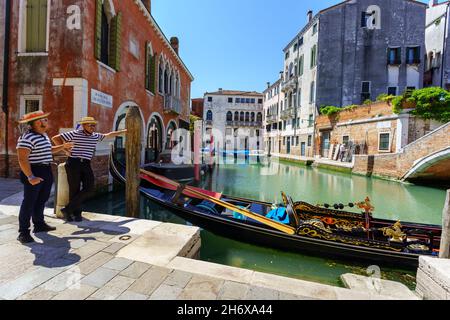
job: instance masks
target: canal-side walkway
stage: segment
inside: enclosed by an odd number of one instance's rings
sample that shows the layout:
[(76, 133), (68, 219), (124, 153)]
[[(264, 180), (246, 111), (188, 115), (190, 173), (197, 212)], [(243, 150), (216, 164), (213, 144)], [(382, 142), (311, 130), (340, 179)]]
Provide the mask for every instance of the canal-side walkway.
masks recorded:
[(16, 239), (18, 226), (17, 216), (19, 209), (17, 201), (21, 200), (21, 195), (17, 194), (0, 201), (0, 299), (12, 300), (16, 299), (37, 300), (63, 299), (88, 300), (114, 299), (135, 300), (143, 299), (158, 300), (284, 300), (329, 299), (333, 300), (416, 299), (414, 293), (399, 296), (385, 295), (362, 289), (353, 290), (310, 282), (196, 260), (201, 244), (199, 228), (195, 227), (90, 213), (84, 213), (85, 221), (77, 223), (66, 223), (53, 217), (53, 208), (46, 209), (46, 219), (48, 223), (57, 227), (57, 231), (33, 235), (38, 242), (23, 247)]

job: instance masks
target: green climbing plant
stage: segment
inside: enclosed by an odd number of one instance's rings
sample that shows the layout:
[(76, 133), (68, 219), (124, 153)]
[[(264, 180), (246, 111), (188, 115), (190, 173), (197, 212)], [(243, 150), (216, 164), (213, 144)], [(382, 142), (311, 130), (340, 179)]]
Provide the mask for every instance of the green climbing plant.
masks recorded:
[(331, 116), (339, 113), (342, 109), (338, 107), (334, 106), (322, 106), (320, 109), (320, 113), (323, 115)]
[(436, 120), (444, 123), (450, 121), (450, 92), (439, 87), (430, 87), (411, 91), (407, 91), (401, 96), (395, 97), (392, 101), (394, 113), (399, 114), (401, 113), (406, 103), (413, 104), (415, 108), (409, 113), (420, 118)]

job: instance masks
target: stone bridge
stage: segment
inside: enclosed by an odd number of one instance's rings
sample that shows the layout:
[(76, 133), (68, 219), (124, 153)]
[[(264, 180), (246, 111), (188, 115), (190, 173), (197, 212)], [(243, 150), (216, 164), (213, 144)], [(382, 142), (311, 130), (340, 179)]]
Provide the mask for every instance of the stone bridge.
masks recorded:
[(450, 185), (450, 121), (440, 127), (403, 148), (399, 153), (382, 155), (366, 156), (355, 156), (355, 165), (352, 172), (371, 176), (371, 175), (394, 178), (405, 181), (424, 181), (446, 185)]

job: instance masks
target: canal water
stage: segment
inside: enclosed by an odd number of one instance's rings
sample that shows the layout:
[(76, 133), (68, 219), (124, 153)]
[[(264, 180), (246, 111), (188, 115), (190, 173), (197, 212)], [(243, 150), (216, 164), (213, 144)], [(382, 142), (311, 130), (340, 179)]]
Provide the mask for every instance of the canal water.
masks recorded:
[[(265, 165), (230, 164), (221, 165), (209, 178), (205, 178), (202, 186), (225, 194), (277, 203), (282, 202), (280, 191), (284, 191), (295, 200), (301, 200), (314, 204), (333, 203), (346, 203), (364, 200), (367, 195), (375, 207), (374, 217), (433, 224), (441, 224), (441, 217), (445, 199), (445, 190), (431, 188), (347, 174), (275, 161), (270, 163)], [(215, 235), (203, 229), (201, 235), (202, 240), (201, 259), (206, 261), (318, 282), (342, 287), (340, 275), (351, 272), (367, 276), (368, 264), (364, 264), (310, 256), (294, 253), (288, 253), (268, 248), (248, 244)], [(88, 203), (84, 210), (114, 215), (125, 215), (124, 191), (120, 190), (96, 199)], [(143, 198), (141, 208), (141, 218), (165, 222), (185, 224), (187, 223), (169, 211)], [(379, 264), (382, 278), (402, 282), (412, 289), (415, 289), (415, 272), (388, 268), (380, 260)]]

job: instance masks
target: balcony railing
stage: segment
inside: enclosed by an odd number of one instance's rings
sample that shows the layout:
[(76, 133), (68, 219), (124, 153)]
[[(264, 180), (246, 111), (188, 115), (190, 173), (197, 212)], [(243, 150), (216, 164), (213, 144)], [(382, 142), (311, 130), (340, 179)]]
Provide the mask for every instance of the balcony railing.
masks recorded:
[(273, 114), (275, 115), (270, 115), (266, 116), (266, 122), (270, 123), (272, 122), (276, 122), (278, 117), (278, 115), (277, 115)]
[(291, 76), (290, 78), (282, 83), (282, 88), (280, 89), (284, 92), (291, 90), (292, 90), (296, 89), (298, 81), (297, 77), (295, 76)]
[(283, 120), (295, 117), (295, 109), (291, 107), (291, 108), (286, 109), (282, 111), (281, 112), (281, 117)]
[(262, 127), (263, 125), (262, 121), (228, 121), (226, 122), (227, 126), (240, 127)]
[(173, 96), (169, 95), (165, 95), (164, 100), (164, 111), (167, 112), (172, 112), (177, 114), (181, 114), (181, 101), (177, 98)]

